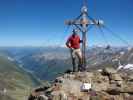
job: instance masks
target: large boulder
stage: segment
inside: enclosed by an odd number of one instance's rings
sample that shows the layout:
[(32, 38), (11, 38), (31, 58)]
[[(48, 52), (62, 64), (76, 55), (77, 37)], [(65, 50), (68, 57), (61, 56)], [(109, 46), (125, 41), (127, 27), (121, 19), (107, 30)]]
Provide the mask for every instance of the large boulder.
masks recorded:
[(123, 84), (123, 80), (120, 75), (121, 74), (116, 73), (115, 74), (111, 74), (109, 75), (110, 83), (111, 84), (116, 84), (116, 85), (121, 87)]
[(121, 93), (122, 89), (119, 87), (117, 87), (113, 85), (114, 86), (107, 87), (109, 88), (105, 91), (108, 93), (112, 95), (119, 95)]
[(118, 73), (116, 72), (118, 71), (113, 68), (109, 68), (107, 67), (103, 69), (102, 74), (104, 75), (108, 75)]
[(54, 91), (51, 93), (52, 97), (51, 99), (54, 100), (69, 100), (67, 98), (67, 94), (66, 96), (65, 92), (61, 91)]
[(122, 81), (123, 80), (120, 75), (121, 74), (115, 74), (117, 73), (113, 74), (110, 74), (109, 76), (110, 80), (118, 81)]
[(122, 92), (127, 93), (133, 94), (133, 82), (128, 82), (130, 83), (125, 84), (123, 88)]
[(128, 81), (129, 81), (133, 82), (133, 74), (128, 76)]

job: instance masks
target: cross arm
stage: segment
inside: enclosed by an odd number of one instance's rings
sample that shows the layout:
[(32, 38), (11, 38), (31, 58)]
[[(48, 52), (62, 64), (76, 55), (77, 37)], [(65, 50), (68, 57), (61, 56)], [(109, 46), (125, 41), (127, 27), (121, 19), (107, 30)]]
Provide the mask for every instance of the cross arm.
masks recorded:
[(66, 20), (65, 23), (67, 25), (85, 25), (83, 24), (88, 25), (94, 25), (103, 26), (104, 24), (105, 23), (101, 20), (92, 20), (94, 21), (90, 20), (84, 20), (80, 19), (82, 20)]

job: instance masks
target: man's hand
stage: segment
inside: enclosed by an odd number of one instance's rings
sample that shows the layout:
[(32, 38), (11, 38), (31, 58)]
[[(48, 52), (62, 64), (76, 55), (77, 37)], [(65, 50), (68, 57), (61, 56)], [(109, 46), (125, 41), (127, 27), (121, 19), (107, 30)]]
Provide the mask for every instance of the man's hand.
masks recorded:
[(75, 49), (71, 47), (70, 49), (73, 50)]
[(66, 46), (69, 48), (71, 48), (71, 46), (69, 42), (66, 42)]
[(83, 43), (83, 40), (78, 41), (81, 43)]

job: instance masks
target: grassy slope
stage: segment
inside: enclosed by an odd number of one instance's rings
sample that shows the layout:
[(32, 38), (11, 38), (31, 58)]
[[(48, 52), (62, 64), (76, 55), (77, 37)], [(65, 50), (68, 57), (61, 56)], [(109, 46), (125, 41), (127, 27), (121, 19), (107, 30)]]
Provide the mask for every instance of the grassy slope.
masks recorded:
[[(29, 93), (31, 88), (36, 84), (32, 84), (35, 82), (32, 78), (31, 75), (30, 75), (24, 71), (24, 70), (20, 68), (15, 64), (7, 59), (6, 57), (0, 56), (0, 91), (4, 89), (2, 88), (6, 88), (7, 90), (7, 96), (12, 97), (10, 98), (14, 98), (11, 100), (24, 100)], [(2, 100), (2, 96), (0, 96), (0, 100)], [(4, 98), (3, 100), (5, 100)]]

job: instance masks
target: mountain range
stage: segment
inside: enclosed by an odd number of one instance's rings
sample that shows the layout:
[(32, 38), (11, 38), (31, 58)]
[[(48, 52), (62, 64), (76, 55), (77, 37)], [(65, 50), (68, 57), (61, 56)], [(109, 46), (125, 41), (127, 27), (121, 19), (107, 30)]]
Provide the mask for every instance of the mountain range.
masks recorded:
[[(9, 47), (11, 48), (6, 48), (0, 49), (7, 54), (9, 58), (13, 59), (13, 62), (17, 63), (19, 65), (26, 70), (34, 75), (38, 78), (42, 80), (49, 80), (49, 81), (54, 79), (68, 69), (72, 69), (71, 59), (70, 54), (68, 49), (63, 47), (17, 47), (19, 48)], [(95, 46), (88, 49), (86, 54), (88, 70), (100, 69), (108, 65), (108, 66), (112, 66), (116, 68), (119, 66), (119, 63), (117, 62), (121, 61), (121, 64), (124, 64), (133, 63), (133, 50), (132, 48), (122, 47), (112, 47), (109, 49), (107, 49), (104, 47)]]
[[(51, 82), (53, 80), (57, 77), (61, 76), (65, 71), (72, 68), (70, 53), (68, 49), (63, 47), (1, 47), (0, 50), (0, 96), (0, 100), (25, 100), (28, 95), (33, 87), (39, 86), (39, 85), (44, 83), (44, 80), (47, 81)], [(112, 47), (108, 49), (104, 48), (106, 47), (100, 47), (96, 46), (87, 49), (86, 57), (87, 59), (87, 70), (89, 71), (102, 69), (106, 67), (114, 67), (116, 70), (120, 65), (133, 64), (133, 50), (132, 48), (122, 47)], [(6, 96), (5, 94), (3, 95), (6, 91)]]

